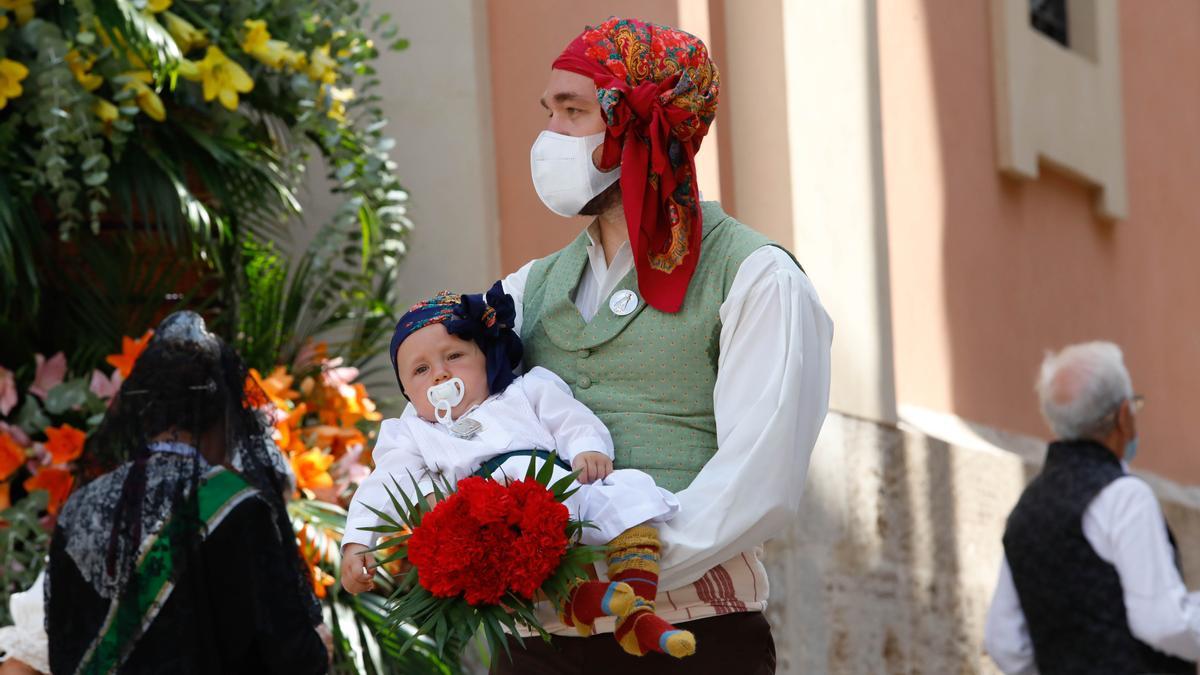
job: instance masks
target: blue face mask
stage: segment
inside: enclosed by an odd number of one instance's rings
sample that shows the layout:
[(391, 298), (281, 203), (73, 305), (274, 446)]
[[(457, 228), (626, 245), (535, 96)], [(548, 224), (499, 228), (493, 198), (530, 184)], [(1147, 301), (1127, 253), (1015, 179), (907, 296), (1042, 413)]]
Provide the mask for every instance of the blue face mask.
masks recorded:
[(1123, 461), (1128, 464), (1128, 463), (1132, 462), (1137, 453), (1138, 447), (1138, 437), (1135, 437), (1127, 442), (1125, 446)]

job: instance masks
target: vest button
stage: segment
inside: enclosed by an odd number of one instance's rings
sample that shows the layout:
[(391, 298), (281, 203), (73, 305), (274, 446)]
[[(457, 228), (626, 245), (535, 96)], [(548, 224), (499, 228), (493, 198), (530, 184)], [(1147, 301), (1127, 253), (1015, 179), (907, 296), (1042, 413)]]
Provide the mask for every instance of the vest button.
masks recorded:
[(585, 389), (590, 387), (592, 383), (591, 378), (585, 375), (579, 378), (577, 384), (579, 388)]
[(587, 358), (591, 355), (589, 354), (591, 353), (589, 349), (583, 349), (578, 352), (579, 359), (580, 358)]

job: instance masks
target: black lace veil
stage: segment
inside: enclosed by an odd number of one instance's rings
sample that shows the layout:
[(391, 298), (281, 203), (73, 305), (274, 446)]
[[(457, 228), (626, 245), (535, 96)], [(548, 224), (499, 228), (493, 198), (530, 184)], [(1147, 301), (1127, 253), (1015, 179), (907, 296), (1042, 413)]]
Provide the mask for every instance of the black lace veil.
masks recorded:
[[(313, 595), (307, 566), (302, 562), (284, 502), (289, 480), (271, 436), (268, 420), (253, 407), (247, 387), (248, 370), (236, 351), (208, 330), (203, 319), (191, 311), (173, 313), (163, 320), (114, 400), (97, 431), (88, 439), (87, 452), (99, 466), (118, 467), (113, 473), (126, 475), (108, 491), (113, 525), (104, 542), (103, 571), (95, 559), (93, 585), (102, 580), (115, 593), (128, 581), (147, 527), (153, 527), (167, 517), (182, 518), (188, 525), (179, 573), (189, 564), (200, 564), (199, 547), (204, 535), (195, 499), (188, 499), (210, 462), (230, 465), (257, 490), (270, 508), (281, 545), (295, 562), (293, 571), (314, 624), (320, 622), (320, 607)], [(157, 458), (150, 448), (154, 440), (188, 439), (202, 451), (186, 457)], [(75, 508), (76, 513), (92, 509)]]

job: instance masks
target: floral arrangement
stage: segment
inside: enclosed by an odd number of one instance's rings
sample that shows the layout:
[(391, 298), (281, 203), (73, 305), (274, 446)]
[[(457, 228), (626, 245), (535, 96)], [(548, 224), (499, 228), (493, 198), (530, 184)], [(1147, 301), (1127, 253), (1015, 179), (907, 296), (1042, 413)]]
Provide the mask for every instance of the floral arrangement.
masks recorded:
[[(216, 151), (185, 168), (157, 154), (208, 145), (211, 150), (275, 153), (275, 170), (287, 171), (302, 167), (308, 151), (303, 142), (292, 148), (271, 132), (284, 131), (295, 140), (310, 139), (333, 163), (331, 175), (351, 196), (351, 214), (362, 207), (385, 219), (395, 178), (388, 172), (372, 173), (388, 163), (373, 123), (381, 121), (367, 93), (374, 84), (370, 62), (379, 54), (363, 26), (391, 36), (385, 21), (371, 24), (363, 4), (346, 0), (310, 0), (306, 2), (227, 3), (198, 0), (4, 0), (0, 22), (0, 142), (10, 163), (34, 159), (8, 188), (29, 204), (39, 191), (46, 191), (64, 236), (83, 221), (98, 229), (102, 215), (112, 210), (113, 172), (132, 152), (167, 170), (192, 199), (219, 188), (204, 166)], [(155, 143), (173, 136), (190, 142), (177, 149)]]
[[(275, 421), (274, 440), (291, 467), (296, 479), (296, 499), (321, 502), (335, 514), (343, 516), (354, 489), (369, 473), (370, 454), (366, 449), (367, 435), (361, 427), (383, 419), (363, 384), (357, 382), (359, 369), (343, 365), (342, 358), (329, 358), (325, 342), (301, 350), (292, 366), (276, 366), (266, 378), (254, 369), (249, 370), (251, 378), (265, 395), (261, 408)], [(295, 522), (303, 556), (308, 564), (317, 596), (323, 599), (334, 582), (341, 534), (337, 527), (324, 528), (309, 519), (296, 516)]]
[[(8, 596), (29, 586), (42, 567), (55, 516), (82, 476), (99, 471), (102, 467), (81, 465), (86, 439), (98, 426), (109, 404), (153, 335), (150, 331), (138, 338), (123, 338), (121, 351), (105, 358), (111, 369), (71, 377), (65, 355), (36, 356), (34, 365), (12, 371), (0, 366), (0, 545), (6, 553), (0, 566), (0, 624), (7, 622)], [(336, 519), (359, 481), (369, 473), (368, 432), (362, 428), (381, 419), (363, 384), (357, 382), (359, 369), (344, 366), (341, 359), (328, 357), (326, 344), (320, 342), (302, 351), (294, 365), (277, 367), (265, 378), (252, 368), (247, 390), (259, 396), (258, 404), (275, 422), (274, 438), (296, 476), (295, 524), (303, 555), (309, 564), (316, 594), (324, 600), (334, 580), (336, 542), (341, 541)], [(334, 515), (334, 524), (325, 528), (302, 514), (316, 510)], [(291, 388), (296, 378), (291, 372), (302, 374), (297, 389)]]
[[(29, 586), (41, 570), (55, 516), (77, 483), (78, 476), (92, 468), (80, 466), (87, 436), (97, 427), (110, 402), (153, 334), (148, 332), (138, 339), (124, 338), (121, 352), (107, 356), (112, 372), (94, 369), (91, 373), (69, 377), (67, 360), (61, 352), (47, 358), (37, 353), (33, 367), (18, 368), (15, 372), (0, 366), (0, 543), (5, 551), (5, 565), (0, 565), (0, 623), (7, 621), (8, 596)], [(29, 382), (22, 393), (19, 383), (23, 380)], [(20, 496), (14, 499), (14, 482)]]
[[(356, 0), (221, 2), (214, 0), (4, 0), (0, 2), (0, 330), (14, 335), (0, 344), (0, 358), (12, 363), (38, 351), (64, 351), (77, 365), (96, 366), (113, 340), (148, 322), (141, 309), (160, 315), (182, 307), (205, 310), (215, 330), (245, 352), (238, 336), (247, 333), (253, 266), (276, 266), (289, 278), (305, 276), (317, 307), (341, 307), (332, 320), (383, 312), (378, 305), (405, 250), (407, 196), (388, 154), (395, 144), (383, 131), (387, 121), (379, 104), (376, 62), (382, 49), (405, 47), (389, 17)], [(284, 255), (269, 250), (272, 241), (288, 240), (290, 228), (305, 219), (300, 203), (307, 169), (320, 166), (341, 203), (330, 220), (318, 224), (310, 247)]]
[(392, 626), (408, 624), (418, 627), (410, 642), (422, 635), (432, 636), (439, 653), (448, 644), (463, 644), (481, 628), (492, 655), (508, 652), (504, 629), (515, 635), (520, 624), (550, 639), (534, 613), (535, 600), (544, 595), (559, 609), (568, 597), (570, 583), (586, 576), (585, 567), (602, 556), (603, 547), (574, 545), (587, 523), (571, 519), (563, 501), (575, 492), (569, 487), (578, 475), (573, 473), (550, 485), (556, 460), (553, 454), (538, 470), (534, 457), (524, 478), (502, 482), (490, 477), (468, 477), (453, 485), (434, 486), (435, 506), (429, 507), (422, 498), (413, 501), (393, 478), (396, 493), (388, 492), (401, 523), (382, 510), (371, 508), (387, 524), (373, 529), (393, 538), (376, 548), (388, 550), (387, 563), (407, 558), (412, 566), (390, 599), (389, 618)]

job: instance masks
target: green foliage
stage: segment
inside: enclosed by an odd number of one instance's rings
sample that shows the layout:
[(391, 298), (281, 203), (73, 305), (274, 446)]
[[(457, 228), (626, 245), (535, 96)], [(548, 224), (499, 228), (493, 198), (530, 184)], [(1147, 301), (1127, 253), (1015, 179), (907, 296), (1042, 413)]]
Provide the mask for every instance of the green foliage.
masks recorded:
[[(380, 568), (377, 574), (377, 591), (364, 593), (357, 596), (345, 593), (335, 584), (327, 589), (328, 594), (323, 602), (325, 621), (335, 637), (334, 673), (410, 673), (414, 675), (449, 675), (460, 671), (457, 655), (462, 649), (453, 649), (442, 655), (436, 654), (430, 640), (416, 640), (411, 649), (404, 649), (405, 642), (415, 633), (415, 628), (404, 624), (394, 627), (389, 624), (386, 607), (387, 597), (395, 588), (395, 582), (384, 568)], [(298, 532), (302, 532), (308, 550), (322, 553), (319, 563), (328, 573), (336, 574), (340, 564), (340, 540), (346, 524), (346, 512), (338, 506), (314, 500), (299, 500), (289, 503), (289, 511)]]
[[(262, 364), (273, 345), (293, 354), (305, 337), (333, 330), (348, 361), (362, 364), (390, 326), (395, 274), (411, 224), (406, 213), (407, 194), (397, 178), (376, 90), (380, 84), (373, 63), (379, 54), (367, 31), (401, 48), (389, 17), (372, 18), (367, 4), (346, 0), (221, 2), (201, 0), (176, 0), (163, 12), (160, 0), (66, 0), (35, 3), (35, 18), (0, 31), (0, 59), (28, 67), (22, 94), (0, 104), (0, 333), (23, 333), (27, 338), (0, 337), (0, 363), (18, 361), (49, 342), (63, 342), (62, 326), (91, 325), (94, 335), (139, 334), (147, 323), (128, 331), (122, 307), (106, 319), (71, 302), (62, 310), (64, 267), (84, 271), (69, 280), (76, 287), (112, 288), (93, 268), (111, 268), (96, 256), (129, 262), (118, 241), (132, 241), (136, 252), (160, 257), (140, 265), (168, 268), (177, 276), (173, 287), (162, 274), (151, 321), (172, 309), (204, 299), (206, 312), (224, 336), (255, 352), (252, 361)], [(286, 252), (261, 250), (264, 242), (286, 240), (303, 218), (299, 198), (305, 170), (319, 157), (341, 202), (331, 221), (322, 225), (311, 247), (291, 261)], [(213, 50), (247, 74), (253, 89), (239, 92), (235, 109), (223, 104), (203, 74)], [(103, 352), (84, 334), (79, 345), (61, 345), (79, 367), (99, 366)], [(262, 21), (275, 48), (288, 56), (281, 62), (248, 40), (252, 21)], [(303, 315), (304, 326), (284, 329), (252, 314), (267, 307), (282, 320)], [(203, 33), (204, 45), (179, 32), (180, 24)], [(54, 322), (42, 309), (54, 306)], [(112, 295), (100, 305), (113, 310)]]
[[(377, 50), (368, 32), (397, 50), (405, 47), (389, 17), (373, 17), (367, 4), (351, 0), (175, 0), (165, 12), (159, 0), (37, 0), (31, 21), (3, 11), (12, 24), (0, 31), (0, 67), (25, 66), (21, 95), (0, 100), (0, 365), (13, 368), (24, 382), (34, 353), (64, 352), (77, 374), (102, 366), (123, 336), (139, 336), (169, 311), (185, 307), (198, 310), (261, 371), (292, 361), (308, 339), (327, 339), (330, 354), (362, 369), (394, 324), (395, 276), (411, 225), (406, 209), (408, 196), (387, 153), (394, 149), (378, 99)], [(435, 657), (427, 640), (401, 651), (413, 629), (388, 630), (384, 595), (348, 596), (332, 586), (326, 599), (326, 617), (339, 640), (335, 672), (451, 673), (458, 662)], [(0, 516), (9, 526), (0, 527), (0, 600), (32, 582), (48, 543), (36, 515), (45, 509), (44, 491), (25, 497)], [(8, 421), (37, 434), (60, 412), (82, 427), (94, 423), (103, 407), (80, 380), (70, 380), (50, 391), (44, 403), (29, 395)], [(299, 197), (309, 166), (323, 166), (340, 203), (330, 222), (318, 223), (311, 246), (295, 252), (286, 244), (305, 224)], [(335, 574), (345, 513), (308, 499), (292, 505), (327, 573)], [(203, 73), (212, 49), (245, 71), (254, 86), (230, 106), (207, 94)], [(280, 63), (248, 41), (249, 20), (260, 21), (289, 57)], [(181, 21), (204, 33), (205, 46), (185, 38)]]
[(0, 520), (9, 524), (0, 530), (0, 601), (0, 625), (7, 625), (12, 623), (8, 599), (12, 593), (22, 591), (30, 587), (44, 566), (45, 551), (49, 548), (49, 534), (39, 523), (39, 515), (46, 509), (48, 494), (44, 491), (37, 491), (10, 507), (0, 512)]

